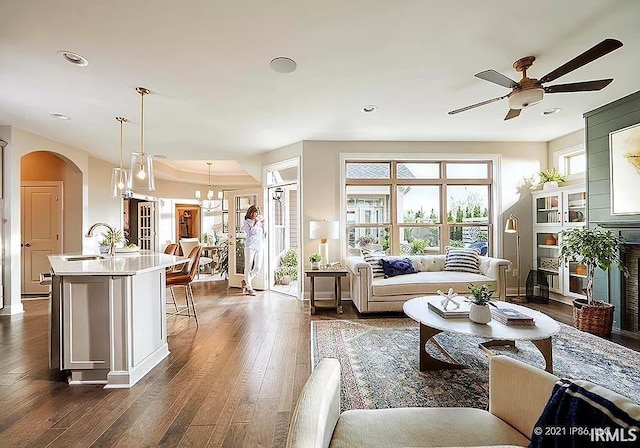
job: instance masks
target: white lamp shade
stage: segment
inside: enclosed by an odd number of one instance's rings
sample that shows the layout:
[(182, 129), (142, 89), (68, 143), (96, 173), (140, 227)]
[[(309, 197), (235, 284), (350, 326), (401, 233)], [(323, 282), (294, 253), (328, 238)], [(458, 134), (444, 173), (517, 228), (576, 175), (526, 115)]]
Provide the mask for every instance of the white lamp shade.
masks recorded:
[(310, 221), (309, 234), (310, 239), (320, 239), (324, 240), (329, 239), (339, 239), (339, 223), (336, 221)]

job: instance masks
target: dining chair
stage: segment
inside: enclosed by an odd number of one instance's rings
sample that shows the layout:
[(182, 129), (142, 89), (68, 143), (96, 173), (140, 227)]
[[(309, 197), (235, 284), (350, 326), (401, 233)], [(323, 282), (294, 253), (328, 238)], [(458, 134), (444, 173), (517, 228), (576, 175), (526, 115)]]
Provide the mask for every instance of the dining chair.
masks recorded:
[[(196, 238), (180, 238), (180, 246), (182, 250), (183, 255), (189, 254), (193, 247), (200, 246), (200, 241)], [(199, 269), (197, 273), (199, 279), (199, 274), (200, 270), (207, 266), (210, 266), (214, 259), (209, 257), (201, 256), (199, 260)]]
[[(169, 243), (164, 250), (164, 254), (173, 255), (173, 256), (177, 255), (178, 251), (179, 245), (175, 243)], [(178, 272), (182, 269), (182, 265), (175, 265), (166, 268), (166, 275), (171, 273)], [(176, 314), (178, 311), (178, 309), (174, 294), (172, 294), (173, 303)], [(166, 304), (170, 304), (168, 301)]]
[[(175, 298), (174, 287), (179, 286), (183, 286), (185, 289), (186, 308), (176, 312), (175, 315), (184, 315), (195, 318), (196, 326), (198, 326), (198, 322), (193, 293), (191, 285), (199, 269), (199, 261), (202, 248), (198, 245), (197, 245), (191, 249), (188, 256), (189, 260), (184, 266), (181, 271), (174, 273), (168, 273), (166, 276), (166, 285), (170, 290), (173, 299), (175, 304)], [(192, 314), (188, 303), (191, 302)]]

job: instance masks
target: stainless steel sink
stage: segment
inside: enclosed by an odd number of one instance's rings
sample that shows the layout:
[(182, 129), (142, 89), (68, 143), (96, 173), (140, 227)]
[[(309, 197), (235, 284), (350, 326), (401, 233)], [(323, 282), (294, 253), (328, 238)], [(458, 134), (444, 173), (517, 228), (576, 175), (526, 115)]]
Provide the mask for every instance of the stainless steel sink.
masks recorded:
[(62, 256), (61, 258), (66, 261), (97, 261), (106, 259), (107, 258), (99, 255), (71, 255), (69, 256)]

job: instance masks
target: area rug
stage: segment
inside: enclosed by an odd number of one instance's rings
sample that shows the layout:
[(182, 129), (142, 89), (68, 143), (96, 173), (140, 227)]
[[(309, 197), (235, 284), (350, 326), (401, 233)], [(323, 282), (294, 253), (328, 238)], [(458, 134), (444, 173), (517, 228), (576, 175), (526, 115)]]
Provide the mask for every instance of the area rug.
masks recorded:
[[(424, 372), (418, 371), (419, 326), (408, 318), (312, 321), (312, 361), (314, 366), (323, 357), (338, 358), (342, 371), (342, 410), (425, 406), (432, 407), (460, 406), (486, 409), (488, 405), (488, 355), (477, 346), (485, 339), (450, 333), (440, 333), (435, 338), (457, 361), (468, 367), (461, 370), (443, 370)], [(638, 352), (560, 323), (561, 330), (553, 339), (553, 353), (554, 373), (560, 377), (590, 380), (640, 403), (640, 356)], [(509, 356), (544, 369), (544, 359), (532, 342), (518, 340), (516, 349), (493, 347), (495, 353)], [(433, 343), (426, 346), (432, 356), (445, 359)]]

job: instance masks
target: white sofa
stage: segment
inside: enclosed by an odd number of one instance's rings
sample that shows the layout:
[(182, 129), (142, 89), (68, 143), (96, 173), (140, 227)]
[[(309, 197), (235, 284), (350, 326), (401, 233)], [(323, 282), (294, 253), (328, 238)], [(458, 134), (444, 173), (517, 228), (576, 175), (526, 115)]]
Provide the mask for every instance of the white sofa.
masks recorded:
[[(470, 408), (406, 408), (359, 410), (350, 410), (340, 414), (340, 365), (338, 360), (325, 358), (316, 366), (300, 394), (291, 419), (286, 448), (358, 448), (493, 446), (528, 446), (534, 428), (551, 395), (557, 377), (540, 369), (502, 355), (492, 357), (490, 361), (489, 384), (489, 410)], [(614, 403), (634, 419), (640, 419), (640, 406), (630, 400), (604, 388), (582, 380), (580, 385)], [(590, 440), (583, 436), (582, 442)]]
[(373, 278), (372, 267), (362, 256), (348, 256), (345, 262), (346, 266), (351, 273), (350, 280), (351, 299), (360, 313), (392, 311), (402, 311), (403, 303), (412, 298), (426, 295), (437, 294), (437, 290), (447, 291), (452, 287), (456, 293), (469, 293), (469, 284), (494, 284), (497, 299), (505, 301), (506, 293), (506, 272), (511, 264), (509, 260), (480, 256), (479, 274), (460, 272), (444, 271), (446, 255), (418, 255), (395, 257), (393, 258), (409, 258), (418, 273), (414, 274), (401, 275), (389, 278)]

